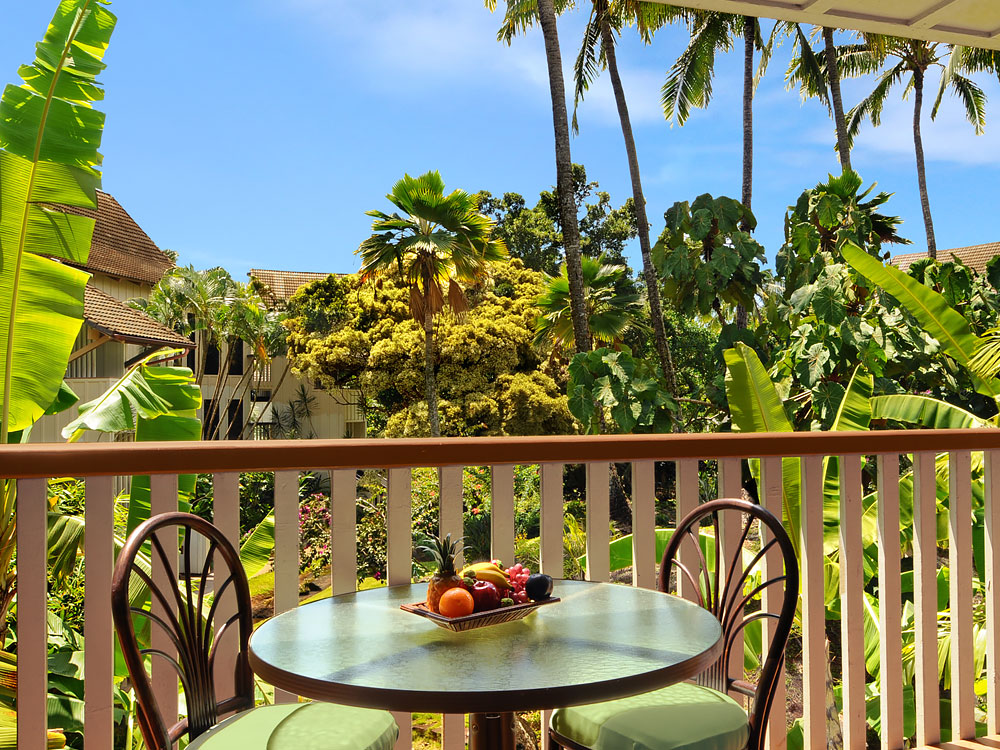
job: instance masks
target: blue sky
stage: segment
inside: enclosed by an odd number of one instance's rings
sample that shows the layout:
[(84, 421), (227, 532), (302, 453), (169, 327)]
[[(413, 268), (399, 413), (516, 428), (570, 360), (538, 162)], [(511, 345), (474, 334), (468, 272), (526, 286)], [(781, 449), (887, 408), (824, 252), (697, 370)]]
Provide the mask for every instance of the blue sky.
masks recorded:
[[(160, 246), (180, 252), (180, 262), (202, 267), (222, 265), (240, 279), (250, 267), (347, 272), (357, 269), (356, 247), (370, 232), (365, 210), (388, 207), (383, 196), (402, 174), (439, 169), (450, 188), (519, 192), (532, 200), (555, 182), (551, 118), (541, 35), (535, 30), (509, 48), (494, 41), (498, 21), (476, 0), (308, 0), (152, 3), (120, 0), (111, 7), (120, 20), (107, 57), (104, 183)], [(684, 128), (667, 126), (658, 107), (664, 73), (683, 48), (687, 34), (679, 28), (662, 31), (648, 48), (626, 33), (618, 52), (632, 114), (654, 239), (662, 228), (662, 214), (672, 203), (708, 192), (739, 197), (741, 173), (741, 51), (720, 58), (713, 102), (708, 111), (697, 111)], [(777, 55), (756, 96), (754, 210), (759, 222), (757, 236), (772, 257), (782, 241), (784, 209), (803, 191), (837, 169), (832, 125), (821, 105), (784, 88), (787, 53)], [(930, 196), (939, 249), (999, 240), (1000, 229), (994, 228), (1000, 171), (1000, 128), (977, 138), (952, 99), (934, 123), (924, 122)], [(909, 106), (896, 95), (879, 128), (865, 130), (852, 157), (862, 177), (895, 194), (889, 208), (907, 220), (902, 232), (921, 250), (925, 244), (916, 184)], [(627, 167), (613, 98), (605, 75), (580, 108), (581, 134), (572, 140), (573, 155), (619, 204), (630, 195)], [(0, 81), (14, 81), (18, 64), (29, 61), (56, 4), (36, 0), (7, 7), (0, 33)], [(567, 78), (586, 17), (578, 11), (559, 20)], [(873, 84), (859, 80), (844, 87), (849, 107)], [(983, 81), (994, 106), (1000, 106), (1000, 85)]]

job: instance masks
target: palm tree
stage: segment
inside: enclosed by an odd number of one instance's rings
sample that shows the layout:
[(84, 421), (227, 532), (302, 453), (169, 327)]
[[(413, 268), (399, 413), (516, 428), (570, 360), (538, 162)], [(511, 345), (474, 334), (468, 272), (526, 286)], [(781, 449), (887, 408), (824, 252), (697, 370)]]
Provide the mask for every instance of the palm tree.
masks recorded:
[[(627, 330), (638, 325), (642, 317), (642, 307), (639, 294), (620, 294), (615, 288), (628, 274), (625, 266), (607, 264), (603, 255), (599, 258), (583, 257), (582, 264), (588, 326), (596, 342), (603, 344), (618, 344)], [(539, 313), (535, 326), (536, 332), (534, 343), (537, 348), (550, 348), (554, 357), (571, 342), (573, 332), (567, 271), (564, 263), (558, 276), (548, 276), (545, 290), (536, 301)]]
[(818, 56), (798, 24), (784, 23), (775, 27), (783, 26), (786, 33), (794, 34), (798, 43), (799, 52), (792, 60), (786, 75), (787, 82), (798, 84), (803, 98), (812, 97), (818, 98), (826, 104), (834, 119), (839, 159), (844, 172), (852, 170), (850, 157), (851, 145), (848, 136), (842, 96), (840, 68), (837, 48), (834, 38), (834, 28), (822, 27), (821, 32), (824, 43), (822, 56)]
[[(493, 222), (478, 212), (475, 198), (460, 189), (444, 195), (444, 183), (439, 173), (433, 170), (416, 178), (407, 175), (396, 183), (386, 198), (403, 213), (388, 214), (374, 209), (366, 214), (374, 218), (372, 236), (363, 242), (357, 252), (363, 258), (359, 276), (364, 281), (397, 274), (409, 288), (409, 304), (412, 317), (423, 326), (425, 391), (432, 437), (441, 436), (434, 366), (434, 317), (443, 311), (446, 300), (453, 311), (460, 314), (469, 308), (460, 283), (475, 283), (487, 275), (487, 262), (501, 259), (507, 254), (503, 241), (491, 238)], [(442, 291), (442, 284), (448, 284), (447, 298)]]
[[(498, 31), (498, 39), (510, 44), (514, 37), (538, 21), (542, 31), (546, 54), (554, 132), (559, 212), (571, 294), (572, 315), (575, 345), (578, 352), (590, 351), (592, 344), (586, 321), (580, 246), (580, 233), (573, 191), (572, 163), (565, 91), (557, 27), (557, 14), (572, 4), (572, 0), (508, 0), (502, 28)], [(486, 6), (491, 12), (495, 10), (497, 0), (484, 0)]]
[[(744, 40), (744, 77), (742, 118), (743, 124), (743, 153), (741, 201), (748, 211), (752, 209), (753, 137), (754, 52), (758, 48), (763, 48), (757, 19), (749, 16), (741, 16), (712, 11), (695, 11), (691, 17), (691, 37), (687, 47), (671, 68), (661, 91), (661, 102), (666, 119), (684, 125), (692, 109), (707, 107), (712, 97), (715, 59), (716, 52), (732, 50), (736, 37)], [(767, 61), (766, 56), (762, 60), (760, 76)]]
[(907, 39), (864, 33), (864, 43), (841, 47), (839, 54), (841, 71), (852, 74), (873, 73), (880, 70), (893, 58), (896, 62), (882, 72), (873, 91), (848, 113), (847, 134), (852, 144), (866, 118), (878, 127), (885, 103), (892, 88), (907, 79), (903, 91), (904, 99), (912, 89), (914, 93), (913, 134), (919, 190), (927, 240), (929, 257), (936, 259), (937, 250), (926, 181), (924, 153), (921, 132), (921, 122), (926, 75), (932, 67), (942, 68), (940, 84), (931, 113), (932, 120), (936, 117), (944, 94), (948, 89), (957, 95), (965, 108), (966, 116), (978, 135), (984, 133), (986, 96), (982, 89), (962, 73), (997, 72), (1000, 68), (1000, 53), (915, 39)]
[(608, 69), (616, 102), (628, 160), (641, 255), (656, 349), (662, 373), (673, 396), (677, 396), (676, 378), (670, 349), (664, 325), (657, 273), (651, 258), (651, 246), (645, 200), (642, 187), (637, 152), (624, 91), (617, 63), (615, 36), (626, 22), (635, 24), (643, 40), (648, 44), (651, 40), (653, 31), (666, 23), (687, 16), (686, 11), (657, 3), (641, 2), (637, 0), (593, 0), (591, 12), (575, 67), (575, 89), (573, 127), (578, 132), (577, 108), (587, 89), (599, 73), (602, 60)]

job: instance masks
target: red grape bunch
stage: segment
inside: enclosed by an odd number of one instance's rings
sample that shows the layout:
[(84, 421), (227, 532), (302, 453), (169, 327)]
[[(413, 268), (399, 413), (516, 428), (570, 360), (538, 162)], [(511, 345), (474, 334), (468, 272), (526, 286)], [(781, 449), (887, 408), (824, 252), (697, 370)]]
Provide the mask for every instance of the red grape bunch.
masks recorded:
[(511, 597), (516, 604), (526, 603), (530, 600), (525, 590), (525, 584), (532, 573), (528, 568), (517, 563), (504, 571), (510, 582), (513, 590)]

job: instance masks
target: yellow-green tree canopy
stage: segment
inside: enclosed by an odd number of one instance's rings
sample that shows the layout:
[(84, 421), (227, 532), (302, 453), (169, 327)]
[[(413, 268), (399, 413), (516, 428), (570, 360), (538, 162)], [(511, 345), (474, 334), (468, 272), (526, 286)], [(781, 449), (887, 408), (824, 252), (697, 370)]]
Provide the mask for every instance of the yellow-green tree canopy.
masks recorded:
[[(510, 435), (571, 433), (576, 429), (561, 388), (542, 368), (544, 363), (532, 344), (537, 309), (533, 303), (544, 287), (543, 275), (514, 260), (492, 263), (490, 282), (468, 289), (469, 311), (460, 317), (447, 312), (437, 319), (437, 358), (435, 369), (440, 391), (442, 435)], [(361, 284), (356, 275), (328, 278), (305, 287), (292, 298), (287, 326), (289, 330), (289, 355), (293, 371), (329, 389), (354, 388), (360, 390), (370, 411), (370, 429), (385, 418), (385, 434), (392, 437), (428, 435), (427, 408), (424, 393), (422, 329), (410, 316), (408, 288), (386, 277), (378, 285)]]

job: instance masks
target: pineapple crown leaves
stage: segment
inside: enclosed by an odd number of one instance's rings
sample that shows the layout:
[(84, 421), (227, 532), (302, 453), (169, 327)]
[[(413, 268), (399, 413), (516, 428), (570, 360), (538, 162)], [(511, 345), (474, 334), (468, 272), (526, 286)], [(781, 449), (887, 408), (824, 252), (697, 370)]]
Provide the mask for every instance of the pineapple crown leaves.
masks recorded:
[(427, 536), (422, 540), (422, 544), (417, 549), (431, 557), (437, 565), (439, 573), (449, 574), (455, 572), (455, 557), (461, 550), (464, 537), (461, 537), (452, 542), (450, 533), (442, 537)]

